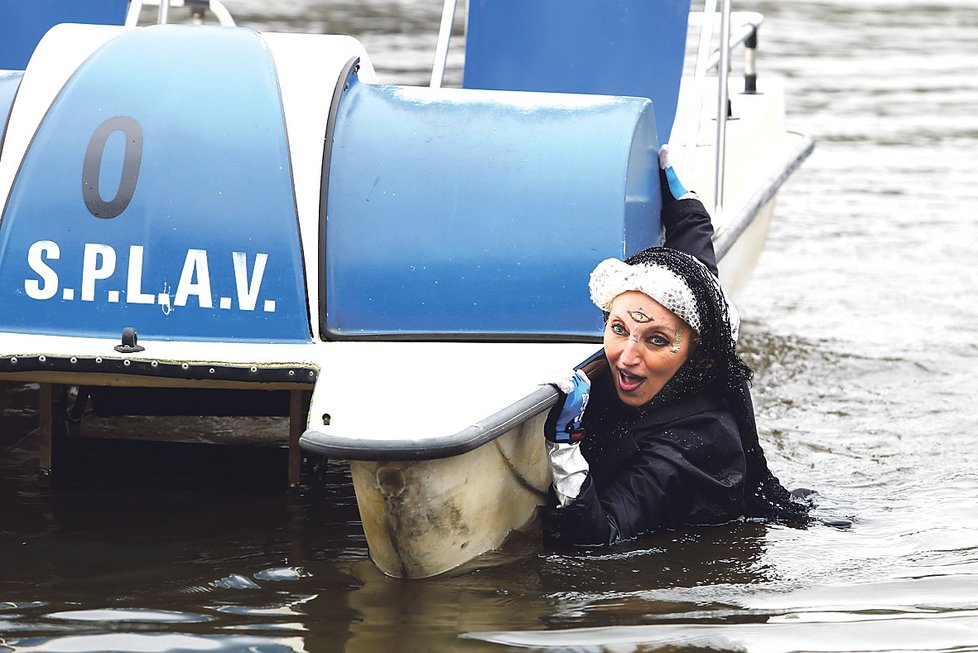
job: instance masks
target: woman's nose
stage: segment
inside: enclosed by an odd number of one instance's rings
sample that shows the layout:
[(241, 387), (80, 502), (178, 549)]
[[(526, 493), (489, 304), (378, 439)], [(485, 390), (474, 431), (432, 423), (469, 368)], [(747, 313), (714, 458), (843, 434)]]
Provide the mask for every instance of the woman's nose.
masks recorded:
[(634, 365), (640, 360), (639, 351), (639, 344), (637, 340), (631, 337), (629, 337), (625, 343), (620, 358), (623, 365)]

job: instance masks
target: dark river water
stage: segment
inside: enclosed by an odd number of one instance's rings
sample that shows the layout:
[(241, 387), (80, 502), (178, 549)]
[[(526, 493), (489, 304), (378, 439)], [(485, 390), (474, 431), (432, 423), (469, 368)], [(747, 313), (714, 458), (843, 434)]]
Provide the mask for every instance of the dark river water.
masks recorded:
[[(223, 448), (153, 449), (132, 444), (85, 449), (66, 482), (51, 489), (38, 481), (35, 444), (36, 387), (0, 385), (0, 651), (693, 651), (978, 651), (978, 267), (973, 259), (978, 224), (978, 4), (973, 0), (775, 0), (741, 5), (764, 13), (758, 70), (786, 77), (790, 127), (816, 137), (817, 150), (781, 191), (768, 247), (739, 306), (746, 319), (742, 342), (746, 356), (757, 369), (754, 390), (762, 439), (772, 467), (787, 485), (818, 488), (822, 514), (853, 517), (853, 527), (796, 529), (750, 525), (668, 533), (602, 553), (572, 557), (546, 552), (534, 531), (519, 535), (468, 573), (423, 581), (386, 579), (369, 562), (345, 468), (308, 469), (298, 495), (282, 491), (283, 460), (263, 449), (260, 457)], [(294, 1), (227, 0), (239, 23), (265, 30), (350, 33), (362, 38), (383, 82), (425, 84), (428, 78), (442, 3), (436, 0)], [(452, 48), (447, 83), (458, 83), (461, 51)]]

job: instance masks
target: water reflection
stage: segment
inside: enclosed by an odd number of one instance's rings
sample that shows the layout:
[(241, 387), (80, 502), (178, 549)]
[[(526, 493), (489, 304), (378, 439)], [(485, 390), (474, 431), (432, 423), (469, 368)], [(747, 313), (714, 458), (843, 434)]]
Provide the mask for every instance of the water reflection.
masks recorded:
[[(857, 618), (845, 613), (825, 613), (799, 618), (794, 615), (757, 624), (738, 623), (701, 625), (689, 623), (565, 630), (554, 632), (500, 632), (466, 633), (464, 637), (518, 648), (543, 651), (552, 650), (603, 653), (609, 651), (755, 651), (849, 653), (853, 651), (943, 651), (964, 650), (974, 642), (973, 634), (978, 626), (978, 611), (936, 619), (930, 615), (871, 615)], [(730, 615), (711, 614), (705, 615), (718, 620)]]
[(643, 624), (658, 616), (697, 608), (693, 602), (665, 600), (647, 595), (650, 588), (703, 587), (763, 583), (777, 573), (764, 560), (765, 528), (753, 525), (741, 525), (729, 528), (705, 529), (662, 535), (610, 551), (574, 555), (540, 551), (538, 532), (523, 533), (509, 541), (502, 551), (491, 554), (496, 560), (482, 560), (484, 567), (456, 575), (420, 581), (408, 581), (386, 577), (368, 563), (354, 563), (348, 569), (362, 584), (348, 594), (347, 603), (359, 617), (351, 625), (346, 651), (410, 650), (458, 650), (457, 633), (478, 632), (502, 623), (518, 630), (562, 629), (612, 623), (621, 625)]
[(153, 653), (244, 651), (252, 651), (256, 653), (293, 653), (306, 651), (301, 638), (260, 637), (244, 635), (219, 635), (111, 633), (87, 635), (67, 635), (56, 639), (38, 638), (29, 638), (19, 641), (16, 647), (8, 650), (29, 653), (103, 653), (107, 651)]

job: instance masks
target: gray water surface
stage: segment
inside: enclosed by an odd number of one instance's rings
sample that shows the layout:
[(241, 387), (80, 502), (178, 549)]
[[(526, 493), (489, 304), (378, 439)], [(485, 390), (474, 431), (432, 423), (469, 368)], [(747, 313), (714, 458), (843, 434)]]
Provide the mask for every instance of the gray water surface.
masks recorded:
[[(754, 388), (762, 439), (772, 468), (787, 485), (816, 488), (822, 495), (821, 515), (853, 517), (851, 529), (740, 526), (665, 533), (603, 553), (571, 556), (544, 551), (536, 531), (519, 535), (468, 573), (424, 581), (386, 579), (370, 564), (344, 467), (308, 470), (298, 497), (255, 478), (281, 478), (283, 461), (203, 448), (149, 454), (135, 446), (88, 451), (86, 468), (70, 483), (53, 489), (38, 484), (33, 432), (36, 389), (7, 383), (0, 394), (0, 651), (692, 651), (978, 651), (978, 314), (974, 247), (978, 234), (978, 7), (973, 0), (774, 0), (739, 5), (765, 13), (758, 68), (786, 78), (790, 127), (816, 137), (817, 150), (782, 190), (767, 250), (739, 306), (745, 316), (742, 351), (757, 371)], [(264, 30), (349, 33), (361, 38), (384, 82), (427, 84), (442, 3), (435, 0), (226, 2), (242, 24)], [(458, 83), (461, 52), (456, 43), (449, 61), (448, 83)]]

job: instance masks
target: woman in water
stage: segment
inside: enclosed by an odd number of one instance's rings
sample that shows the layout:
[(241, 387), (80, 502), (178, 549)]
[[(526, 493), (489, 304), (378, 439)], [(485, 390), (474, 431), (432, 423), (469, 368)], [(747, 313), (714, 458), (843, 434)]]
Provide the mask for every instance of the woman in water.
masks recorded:
[(591, 300), (605, 313), (604, 349), (590, 362), (592, 381), (580, 370), (569, 380), (556, 384), (564, 397), (548, 417), (545, 431), (553, 473), (551, 500), (543, 515), (545, 541), (554, 544), (608, 545), (654, 531), (686, 525), (721, 524), (743, 519), (799, 524), (808, 522), (809, 503), (794, 499), (770, 472), (758, 439), (749, 387), (752, 371), (735, 352), (740, 317), (720, 286), (712, 241), (713, 227), (703, 204), (683, 187), (668, 162), (668, 149), (659, 152), (666, 247), (651, 247), (623, 261), (611, 258), (601, 262), (590, 275)]

